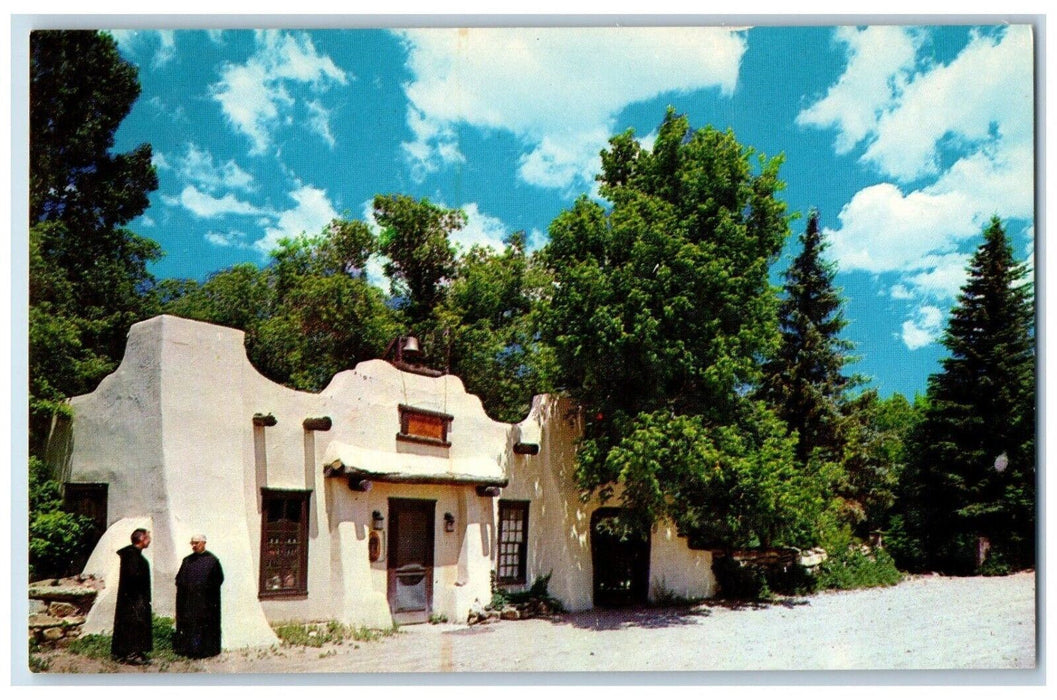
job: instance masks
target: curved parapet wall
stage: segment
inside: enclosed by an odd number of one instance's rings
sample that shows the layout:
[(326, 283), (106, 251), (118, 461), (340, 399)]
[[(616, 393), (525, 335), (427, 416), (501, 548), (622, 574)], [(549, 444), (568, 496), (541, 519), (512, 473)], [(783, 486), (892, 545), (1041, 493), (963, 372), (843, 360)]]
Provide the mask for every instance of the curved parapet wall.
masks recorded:
[[(386, 508), (381, 496), (436, 498), (439, 518), (450, 512), (472, 514), (460, 520), (456, 540), (438, 538), (438, 543), (480, 540), (467, 534), (470, 529), (492, 531), (491, 517), (480, 516), (473, 483), (506, 484), (514, 427), (490, 420), (480, 403), (455, 376), (427, 377), (402, 372), (383, 360), (366, 362), (340, 374), (319, 394), (291, 390), (261, 376), (247, 359), (242, 331), (170, 316), (160, 316), (132, 326), (122, 364), (93, 393), (73, 399), (72, 444), (69, 455), (69, 481), (108, 484), (107, 525), (129, 518), (150, 518), (153, 524), (154, 603), (157, 614), (174, 615), (174, 577), (193, 533), (205, 533), (209, 548), (222, 562), (226, 578), (223, 588), (223, 644), (227, 648), (273, 644), (275, 640), (268, 619), (336, 619), (373, 626), (380, 620), (378, 601), (385, 599), (384, 561), (369, 564), (364, 542), (373, 510)], [(259, 577), (264, 493), (271, 491), (305, 493), (308, 500), (306, 593), (277, 600), (263, 599)], [(450, 417), (447, 445), (400, 441), (401, 411), (408, 409)], [(329, 478), (324, 466), (347, 463), (347, 468), (365, 470), (392, 482), (369, 498), (350, 490), (346, 479)], [(459, 595), (437, 588), (435, 599), (464, 607), (467, 583), (458, 573), (458, 548), (449, 555), (451, 572), (437, 570), (437, 586), (459, 584)], [(484, 547), (484, 577), (472, 587), (475, 596), (487, 596), (490, 547)], [(453, 620), (466, 612), (455, 608), (445, 612)]]

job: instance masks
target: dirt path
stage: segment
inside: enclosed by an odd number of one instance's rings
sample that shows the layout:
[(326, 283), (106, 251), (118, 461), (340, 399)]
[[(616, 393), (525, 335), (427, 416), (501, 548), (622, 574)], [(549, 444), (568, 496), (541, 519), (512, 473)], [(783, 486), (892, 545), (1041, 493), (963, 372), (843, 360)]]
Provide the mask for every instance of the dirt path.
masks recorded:
[[(1035, 664), (1035, 574), (1027, 573), (995, 578), (916, 577), (893, 588), (822, 594), (761, 607), (732, 608), (708, 603), (687, 609), (647, 609), (575, 613), (552, 620), (528, 620), (469, 627), (451, 624), (404, 627), (396, 635), (377, 641), (312, 649), (293, 648), (229, 652), (185, 669), (219, 673), (309, 673), (629, 671), (959, 669), (1033, 668)], [(51, 670), (61, 672), (64, 658), (53, 657)]]

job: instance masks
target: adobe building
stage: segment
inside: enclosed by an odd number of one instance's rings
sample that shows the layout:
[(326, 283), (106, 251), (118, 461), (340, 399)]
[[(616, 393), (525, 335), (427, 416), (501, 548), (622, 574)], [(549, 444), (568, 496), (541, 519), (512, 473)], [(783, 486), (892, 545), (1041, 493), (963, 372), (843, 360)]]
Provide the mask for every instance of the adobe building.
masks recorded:
[(111, 630), (119, 549), (138, 525), (151, 529), (153, 542), (145, 552), (152, 565), (154, 613), (172, 617), (175, 606), (175, 575), (193, 534), (206, 533), (209, 549), (221, 559), (226, 578), (222, 590), (223, 647), (227, 649), (274, 644), (271, 622), (332, 620), (376, 629), (442, 617), (460, 623), (474, 606), (489, 604), (492, 584), (520, 591), (550, 573), (549, 592), (573, 612), (604, 604), (641, 603), (658, 596), (708, 597), (715, 591), (710, 552), (691, 550), (673, 527), (657, 526), (645, 543), (621, 542), (596, 526), (614, 510), (582, 502), (574, 479), (575, 451), (581, 427), (579, 412), (565, 399), (538, 395), (527, 418), (516, 425), (493, 421), (455, 375), (428, 376), (373, 359), (336, 375), (321, 393), (288, 389), (261, 376), (246, 358), (243, 331), (161, 315), (131, 327), (122, 364), (90, 394), (71, 399), (73, 419), (58, 423), (49, 444), (49, 460), (60, 468), (68, 502), (98, 518), (105, 532), (84, 569), (108, 583), (85, 625), (88, 633)]

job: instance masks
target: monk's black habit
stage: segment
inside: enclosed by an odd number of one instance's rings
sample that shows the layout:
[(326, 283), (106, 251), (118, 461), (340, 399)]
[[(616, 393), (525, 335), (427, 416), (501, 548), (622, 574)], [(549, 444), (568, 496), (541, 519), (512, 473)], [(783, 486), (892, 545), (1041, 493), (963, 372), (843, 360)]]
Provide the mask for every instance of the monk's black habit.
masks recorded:
[(176, 631), (173, 644), (175, 653), (192, 658), (204, 658), (218, 655), (221, 650), (221, 600), (220, 589), (224, 576), (219, 560), (210, 552), (205, 551), (185, 557), (176, 578), (177, 595), (176, 602)]
[(133, 545), (129, 545), (116, 552), (121, 559), (111, 650), (113, 657), (123, 658), (145, 654), (153, 649), (151, 610), (151, 590), (149, 565), (141, 550)]

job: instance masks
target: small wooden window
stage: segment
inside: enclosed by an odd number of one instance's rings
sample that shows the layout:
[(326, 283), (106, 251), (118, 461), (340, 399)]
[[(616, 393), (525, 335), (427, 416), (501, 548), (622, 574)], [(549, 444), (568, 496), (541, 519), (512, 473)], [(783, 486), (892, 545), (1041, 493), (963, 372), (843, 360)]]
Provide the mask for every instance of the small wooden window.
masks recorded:
[(522, 584), (526, 582), (526, 567), (529, 503), (525, 501), (501, 501), (499, 503), (499, 527), (498, 538), (497, 583), (504, 584)]
[(453, 416), (443, 413), (413, 407), (401, 404), (399, 408), (400, 416), (400, 432), (395, 436), (399, 440), (449, 447), (448, 432)]
[(259, 597), (264, 598), (307, 595), (308, 528), (309, 512), (308, 508), (310, 491), (262, 489), (262, 526)]

